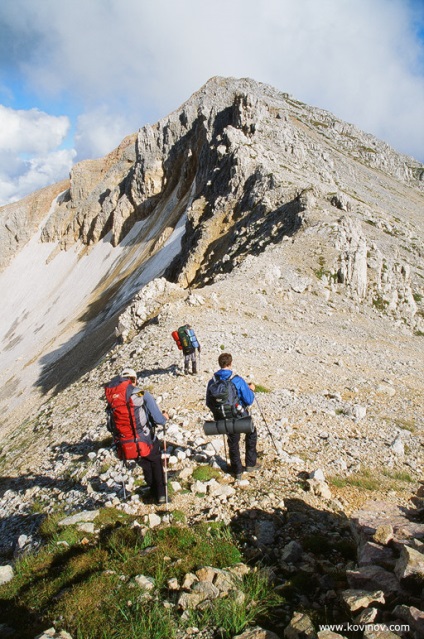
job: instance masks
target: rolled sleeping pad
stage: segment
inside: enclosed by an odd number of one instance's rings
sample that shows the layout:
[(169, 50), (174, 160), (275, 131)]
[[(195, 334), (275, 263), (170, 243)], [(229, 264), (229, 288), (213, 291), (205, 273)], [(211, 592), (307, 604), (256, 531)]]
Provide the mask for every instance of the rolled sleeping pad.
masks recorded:
[(217, 420), (213, 421), (205, 421), (203, 427), (205, 435), (209, 436), (219, 434), (236, 434), (249, 433), (253, 432), (254, 428), (252, 417), (249, 415), (244, 417)]

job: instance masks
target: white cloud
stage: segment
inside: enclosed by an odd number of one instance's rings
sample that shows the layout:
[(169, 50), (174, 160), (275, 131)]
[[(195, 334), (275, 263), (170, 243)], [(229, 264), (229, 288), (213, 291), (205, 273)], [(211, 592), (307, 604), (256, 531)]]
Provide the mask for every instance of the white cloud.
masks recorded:
[(0, 152), (8, 151), (32, 153), (46, 153), (60, 145), (68, 133), (70, 126), (69, 119), (65, 116), (51, 116), (36, 109), (24, 110), (15, 110), (0, 105)]
[(35, 109), (27, 110), (14, 110), (0, 105), (0, 205), (15, 201), (38, 189), (62, 179), (68, 175), (76, 154), (72, 149), (64, 150), (57, 149), (67, 135), (70, 125), (69, 118), (62, 116), (52, 116)]
[(105, 106), (86, 113), (80, 116), (77, 121), (77, 128), (75, 136), (75, 147), (79, 158), (91, 158), (102, 157), (119, 145), (125, 136), (134, 131), (129, 128), (128, 123), (123, 117), (109, 112)]
[(52, 100), (59, 98), (79, 115), (76, 125), (77, 159), (102, 155), (114, 148), (125, 135), (135, 131), (147, 122), (154, 122), (176, 108), (213, 75), (249, 77), (272, 85), (309, 104), (323, 108), (388, 142), (398, 150), (424, 160), (424, 41), (418, 37), (417, 19), (423, 28), (424, 16), (421, 0), (320, 0), (265, 0), (215, 0), (214, 5), (196, 0), (157, 0), (150, 2), (135, 0), (74, 0), (68, 3), (51, 0), (35, 3), (31, 0), (4, 0), (0, 7), (0, 26), (19, 47), (8, 47), (9, 56), (16, 52), (15, 66), (34, 93)]

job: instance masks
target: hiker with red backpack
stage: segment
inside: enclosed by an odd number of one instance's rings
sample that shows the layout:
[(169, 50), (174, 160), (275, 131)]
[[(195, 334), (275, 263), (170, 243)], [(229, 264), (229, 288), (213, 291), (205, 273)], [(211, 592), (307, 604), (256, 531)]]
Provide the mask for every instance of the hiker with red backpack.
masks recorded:
[(160, 445), (155, 433), (155, 428), (157, 424), (165, 426), (169, 416), (166, 411), (161, 411), (154, 398), (149, 392), (141, 390), (137, 385), (137, 374), (132, 368), (125, 368), (121, 373), (105, 385), (105, 393), (108, 404), (107, 410), (108, 414), (109, 429), (113, 434), (119, 459), (126, 460), (135, 460), (142, 468), (145, 481), (157, 503), (162, 504), (167, 503), (167, 493), (162, 462)]
[[(228, 353), (222, 353), (217, 360), (220, 367), (208, 384), (206, 394), (206, 404), (213, 414), (215, 420), (232, 419), (239, 417), (244, 417), (249, 414), (248, 407), (253, 404), (255, 397), (255, 386), (252, 382), (248, 384), (240, 375), (233, 375), (232, 368), (232, 356)], [(243, 468), (240, 452), (240, 433), (227, 434), (231, 469), (237, 481), (242, 478)], [(252, 431), (245, 433), (245, 460), (247, 472), (253, 472), (261, 467), (257, 462), (257, 430), (252, 425)]]
[(184, 372), (187, 376), (190, 372), (190, 363), (191, 365), (191, 374), (197, 374), (197, 362), (196, 349), (200, 358), (201, 347), (193, 330), (190, 324), (186, 324), (186, 325), (179, 327), (177, 331), (173, 331), (171, 334), (179, 349), (183, 351), (184, 359)]

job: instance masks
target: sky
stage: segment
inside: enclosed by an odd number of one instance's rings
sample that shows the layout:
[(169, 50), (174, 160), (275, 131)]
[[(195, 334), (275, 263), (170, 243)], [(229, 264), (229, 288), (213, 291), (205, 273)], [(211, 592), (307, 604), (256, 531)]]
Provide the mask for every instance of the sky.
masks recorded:
[(271, 85), (301, 101), (326, 110), (387, 142), (395, 149), (424, 163), (424, 0), (14, 0), (12, 0), (0, 0), (0, 206), (18, 200), (29, 193), (67, 177), (75, 161), (101, 157), (116, 147), (127, 135), (175, 110), (212, 76), (247, 77)]

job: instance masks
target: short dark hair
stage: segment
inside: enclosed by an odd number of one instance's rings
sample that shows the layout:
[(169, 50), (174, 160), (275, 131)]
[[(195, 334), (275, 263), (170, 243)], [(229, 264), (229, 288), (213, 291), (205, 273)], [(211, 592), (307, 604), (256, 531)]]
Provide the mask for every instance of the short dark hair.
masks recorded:
[(228, 353), (222, 353), (218, 358), (218, 362), (221, 368), (225, 368), (231, 365), (232, 363), (232, 355)]

